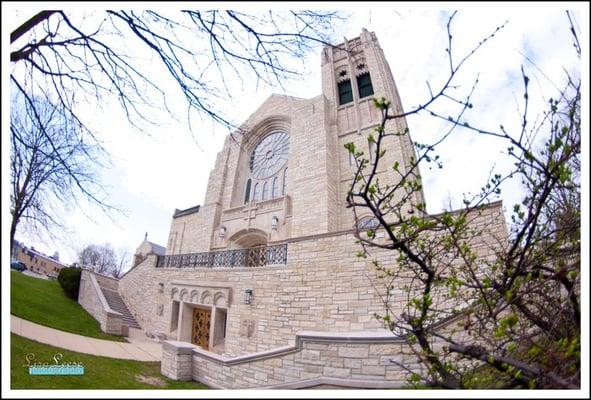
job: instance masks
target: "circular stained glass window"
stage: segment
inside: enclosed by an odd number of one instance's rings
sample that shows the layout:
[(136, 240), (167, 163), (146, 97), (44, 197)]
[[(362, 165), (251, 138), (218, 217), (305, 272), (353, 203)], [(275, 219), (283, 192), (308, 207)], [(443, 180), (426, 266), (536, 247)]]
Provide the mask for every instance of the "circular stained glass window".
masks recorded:
[(258, 143), (253, 152), (250, 159), (250, 168), (253, 177), (259, 179), (267, 178), (279, 172), (286, 162), (288, 158), (289, 146), (289, 137), (287, 133), (283, 131), (277, 131), (267, 136)]

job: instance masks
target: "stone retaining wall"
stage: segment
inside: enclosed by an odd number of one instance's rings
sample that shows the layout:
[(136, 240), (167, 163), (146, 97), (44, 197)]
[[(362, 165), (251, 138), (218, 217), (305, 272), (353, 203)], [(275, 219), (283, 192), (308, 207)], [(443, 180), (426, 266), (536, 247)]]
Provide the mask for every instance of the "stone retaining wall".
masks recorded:
[(115, 278), (93, 272), (93, 274), (95, 277), (99, 286), (115, 291), (118, 291), (118, 284), (119, 280)]
[(118, 312), (110, 308), (103, 294), (99, 285), (95, 274), (87, 270), (82, 270), (78, 300), (79, 304), (99, 322), (102, 331), (106, 333), (118, 335), (122, 335), (122, 315)]
[(414, 357), (409, 355), (404, 340), (393, 335), (389, 332), (370, 332), (334, 333), (303, 331), (296, 335), (294, 346), (286, 346), (263, 352), (230, 358), (206, 351), (189, 343), (168, 341), (164, 342), (161, 369), (162, 374), (172, 379), (186, 379), (190, 375), (195, 380), (214, 388), (227, 389), (257, 388), (276, 389), (298, 389), (324, 386), (346, 388), (368, 388), (381, 389), (402, 387), (406, 381), (407, 372), (390, 360), (394, 359), (415, 370), (421, 368)]

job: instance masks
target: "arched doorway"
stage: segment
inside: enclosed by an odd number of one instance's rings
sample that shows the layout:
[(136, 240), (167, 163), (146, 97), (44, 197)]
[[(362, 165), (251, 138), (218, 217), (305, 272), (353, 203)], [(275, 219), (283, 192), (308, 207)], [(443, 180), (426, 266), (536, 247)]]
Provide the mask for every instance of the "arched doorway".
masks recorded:
[(230, 239), (231, 246), (239, 249), (243, 249), (244, 264), (249, 267), (266, 265), (267, 237), (267, 233), (258, 229), (249, 229), (247, 230), (242, 230), (233, 235)]

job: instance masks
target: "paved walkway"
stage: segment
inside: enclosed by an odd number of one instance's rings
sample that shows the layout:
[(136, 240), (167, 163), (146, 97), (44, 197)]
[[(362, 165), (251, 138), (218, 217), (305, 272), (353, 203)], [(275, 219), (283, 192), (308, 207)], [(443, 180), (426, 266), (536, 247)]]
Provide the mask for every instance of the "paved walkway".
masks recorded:
[(43, 326), (11, 315), (11, 332), (29, 339), (46, 344), (77, 352), (100, 356), (141, 361), (161, 361), (161, 344), (157, 342), (137, 339), (132, 338), (130, 343), (97, 339), (70, 333)]

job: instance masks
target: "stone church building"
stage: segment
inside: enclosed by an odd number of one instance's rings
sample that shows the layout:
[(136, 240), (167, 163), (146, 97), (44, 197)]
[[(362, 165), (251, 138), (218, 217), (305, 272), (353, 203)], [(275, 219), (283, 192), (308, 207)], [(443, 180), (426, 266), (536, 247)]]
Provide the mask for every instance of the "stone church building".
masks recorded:
[[(310, 99), (271, 95), (235, 134), (228, 136), (211, 172), (203, 204), (188, 209), (174, 211), (165, 253), (145, 240), (137, 251), (135, 266), (117, 282), (84, 271), (78, 301), (98, 319), (104, 331), (126, 334), (132, 329), (131, 319), (145, 334), (163, 340), (162, 373), (175, 379), (197, 380), (215, 388), (310, 388), (314, 387), (389, 388), (402, 386), (407, 373), (389, 360), (399, 356), (405, 342), (383, 328), (373, 315), (385, 313), (376, 274), (370, 261), (358, 258), (353, 213), (344, 204), (356, 166), (343, 144), (351, 142), (371, 155), (367, 134), (380, 123), (380, 113), (373, 105), (374, 96), (390, 99), (395, 112), (403, 109), (388, 63), (374, 33), (363, 30), (360, 36), (333, 47), (325, 47), (321, 53), (322, 81), (319, 95)], [(387, 167), (397, 161), (406, 169), (415, 155), (412, 140), (406, 135), (389, 138), (382, 177), (393, 180)], [(488, 206), (475, 223), (489, 224), (491, 235), (507, 235), (500, 202)], [(397, 258), (392, 252), (378, 251), (372, 254), (385, 262)], [(370, 216), (359, 215), (359, 223), (370, 227), (372, 223)], [(390, 128), (404, 130), (406, 121), (399, 120)], [(417, 193), (414, 202), (423, 202), (422, 193)], [(486, 250), (487, 238), (482, 238), (482, 248)], [(395, 299), (405, 300), (402, 290)]]

